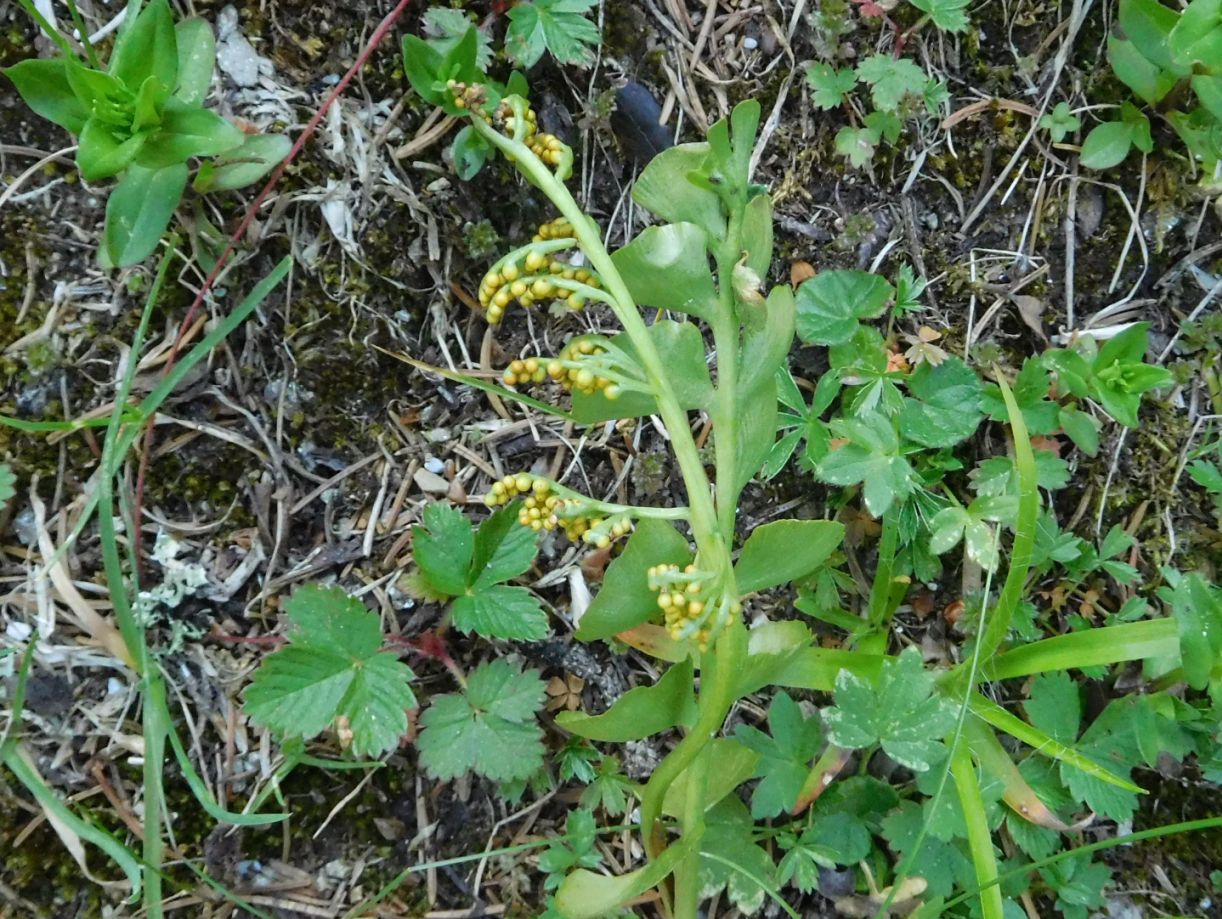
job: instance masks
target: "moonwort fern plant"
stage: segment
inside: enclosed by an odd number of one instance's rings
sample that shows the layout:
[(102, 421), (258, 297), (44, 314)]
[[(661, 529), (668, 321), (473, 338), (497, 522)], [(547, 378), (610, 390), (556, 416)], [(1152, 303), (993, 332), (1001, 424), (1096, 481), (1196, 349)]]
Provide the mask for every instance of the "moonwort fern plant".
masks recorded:
[(31, 0), (20, 3), (59, 46), (62, 54), (52, 59), (27, 59), (3, 71), (33, 111), (70, 132), (77, 138), (76, 161), (82, 177), (90, 183), (119, 178), (108, 199), (103, 240), (97, 255), (104, 267), (128, 267), (144, 260), (161, 240), (185, 191), (193, 161), (198, 161), (194, 182), (196, 192), (233, 190), (256, 182), (286, 156), (291, 145), (286, 136), (250, 134), (204, 106), (213, 75), (216, 53), (211, 25), (199, 17), (175, 22), (167, 0), (153, 0), (141, 10), (140, 0), (132, 0), (108, 61), (103, 66), (79, 21), (86, 60), (80, 59), (71, 44), (44, 18)]
[[(520, 356), (506, 368), (504, 382), (518, 390), (552, 381), (572, 395), (571, 418), (586, 424), (653, 414), (662, 419), (687, 492), (688, 506), (659, 508), (604, 504), (529, 472), (508, 475), (491, 485), (486, 504), (516, 507), (518, 523), (604, 547), (632, 532), (578, 626), (577, 639), (626, 642), (670, 665), (654, 685), (632, 689), (603, 714), (561, 713), (556, 722), (577, 737), (613, 745), (680, 728), (684, 734), (640, 791), (640, 833), (647, 864), (617, 877), (575, 866), (557, 888), (545, 914), (576, 918), (609, 915), (656, 887), (665, 915), (693, 919), (703, 898), (721, 890), (748, 914), (773, 897), (783, 883), (813, 890), (819, 866), (856, 863), (880, 835), (899, 859), (885, 888), (871, 875), (868, 895), (847, 907), (883, 914), (892, 902), (931, 916), (956, 913), (968, 898), (986, 919), (1002, 919), (1015, 889), (1001, 887), (995, 831), (1005, 816), (1012, 835), (1036, 845), (1073, 828), (1061, 815), (1045, 766), (1092, 808), (1140, 793), (1122, 756), (1122, 713), (1095, 736), (1049, 716), (1061, 684), (1041, 684), (1024, 719), (991, 700), (981, 684), (1137, 659), (1169, 686), (1191, 665), (1195, 687), (1217, 681), (1221, 609), (1211, 588), (1186, 589), (1168, 618), (1142, 618), (1025, 644), (1015, 630), (1037, 547), (1041, 480), (1024, 410), (1004, 374), (994, 372), (998, 410), (1010, 426), (1012, 459), (989, 479), (1003, 501), (958, 518), (960, 539), (976, 521), (1010, 526), (1008, 568), (995, 596), (987, 580), (964, 660), (951, 667), (928, 667), (914, 647), (899, 651), (892, 620), (911, 582), (911, 562), (898, 559), (901, 533), (949, 506), (948, 499), (922, 507), (950, 459), (942, 452), (970, 435), (990, 408), (989, 391), (961, 360), (904, 372), (860, 322), (883, 313), (895, 293), (880, 279), (840, 277), (794, 298), (787, 286), (765, 288), (772, 255), (771, 201), (749, 173), (760, 109), (749, 100), (710, 128), (706, 142), (676, 146), (651, 162), (635, 183), (634, 198), (660, 221), (614, 253), (566, 187), (574, 155), (559, 139), (541, 132), (520, 84), (499, 85), (478, 70), (472, 40), (439, 53), (409, 38), (405, 69), (424, 99), (467, 121), (473, 142), (509, 161), (560, 213), (528, 243), (495, 262), (479, 286), (488, 323), (498, 325), (516, 308), (557, 300), (576, 310), (597, 302), (616, 316), (621, 334), (576, 336), (556, 354)], [(820, 618), (847, 633), (839, 648), (817, 647), (809, 627), (795, 620), (744, 622), (744, 609), (757, 593), (791, 582), (816, 583), (843, 537), (843, 526), (831, 520), (779, 520), (757, 527), (741, 541), (736, 514), (740, 493), (769, 457), (777, 428), (777, 380), (793, 342), (795, 323), (805, 339), (841, 349), (816, 389), (817, 415), (840, 395), (844, 414), (823, 436), (821, 421), (806, 426), (819, 443), (809, 459), (826, 482), (860, 490), (867, 511), (884, 519), (879, 571), (859, 613), (821, 611)], [(1161, 375), (1126, 368), (1141, 363), (1135, 333), (1121, 347), (1049, 361), (1059, 372), (1090, 371), (1070, 394), (1098, 401), (1122, 420)], [(834, 704), (813, 720), (783, 692), (774, 696), (767, 733), (752, 729), (719, 736), (734, 702), (767, 686), (830, 693)], [(917, 777), (910, 801), (865, 776), (837, 778), (846, 765), (880, 751)], [(1072, 907), (1099, 871), (1076, 862), (1043, 878)], [(1002, 529), (973, 527), (969, 545), (991, 569), (1000, 569)], [(714, 422), (711, 478), (690, 433), (690, 412), (705, 411)], [(1070, 414), (1066, 426), (1097, 450), (1097, 427)], [(1000, 734), (1033, 750), (1019, 768)], [(684, 318), (644, 321), (646, 304)], [(749, 811), (735, 790), (757, 778)], [(793, 821), (777, 828), (752, 822), (788, 813)], [(784, 856), (779, 866), (759, 843), (770, 838)], [(1165, 718), (1176, 706), (1163, 699), (1147, 713)], [(952, 854), (966, 870), (936, 871)], [(971, 402), (966, 414), (952, 406), (946, 393)], [(707, 361), (704, 331), (711, 333), (715, 360)], [(1167, 744), (1147, 735), (1146, 753)], [(1079, 413), (1078, 402), (1050, 409)]]

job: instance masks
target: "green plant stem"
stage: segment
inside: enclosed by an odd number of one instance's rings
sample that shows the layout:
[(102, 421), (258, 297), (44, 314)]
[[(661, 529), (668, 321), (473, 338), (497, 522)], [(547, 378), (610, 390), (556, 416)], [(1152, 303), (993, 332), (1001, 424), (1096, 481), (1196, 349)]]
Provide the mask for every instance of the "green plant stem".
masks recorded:
[[(693, 438), (686, 411), (681, 407), (669, 382), (663, 362), (635, 302), (606, 249), (597, 225), (585, 214), (561, 180), (523, 144), (501, 134), (477, 116), (469, 121), (482, 137), (516, 163), (519, 170), (555, 205), (573, 228), (575, 238), (613, 300), (610, 305), (633, 344), (654, 394), (688, 493), (691, 526), (702, 568), (717, 574), (725, 596), (738, 599), (730, 555), (735, 515), (735, 439), (721, 436), (715, 440), (719, 491), (717, 504)], [(656, 859), (666, 845), (660, 822), (664, 794), (676, 778), (694, 764), (720, 729), (734, 701), (735, 680), (746, 654), (746, 631), (739, 616), (733, 616), (716, 638), (713, 648), (703, 656), (697, 718), (694, 727), (654, 771), (642, 794), (642, 839), (650, 859)], [(715, 328), (719, 352), (719, 374), (719, 422), (723, 433), (734, 431), (735, 387), (724, 382), (736, 376), (737, 334), (733, 326), (733, 291), (731, 286)], [(683, 859), (677, 872), (677, 889), (683, 892), (684, 900), (676, 902), (675, 919), (695, 919), (697, 906), (687, 891), (698, 888), (698, 854)], [(704, 828), (703, 819), (685, 829), (685, 840), (698, 841)]]
[(969, 845), (978, 883), (981, 888), (980, 901), (984, 919), (1003, 919), (1004, 909), (1000, 887), (994, 883), (998, 875), (997, 863), (984, 804), (968, 744), (957, 744), (952, 753), (950, 768), (954, 779), (966, 825)]
[[(144, 749), (143, 762), (143, 820), (144, 838), (143, 857), (144, 899), (147, 915), (153, 919), (163, 916), (161, 887), (163, 795), (162, 777), (166, 735), (169, 729), (163, 682), (149, 652), (142, 625), (133, 608), (120, 554), (114, 514), (114, 481), (126, 451), (123, 443), (122, 412), (116, 411), (111, 418), (103, 445), (98, 484), (98, 524), (104, 571), (116, 621), (124, 642), (141, 678), (143, 700), (142, 711)], [(172, 244), (167, 247), (150, 290), (130, 351), (129, 365), (116, 393), (115, 406), (125, 405), (133, 384), (137, 362), (154, 308), (158, 301), (172, 261), (174, 249)], [(137, 521), (130, 521), (128, 533), (137, 533)]]
[[(709, 764), (706, 745), (689, 767), (682, 826), (684, 835), (698, 838), (703, 837), (705, 802)], [(674, 900), (672, 911), (675, 916), (697, 916), (700, 889), (699, 874), (700, 852), (697, 846), (680, 864), (675, 870)]]
[(1005, 403), (1012, 432), (1019, 489), (1019, 506), (1007, 577), (980, 641), (982, 645), (979, 657), (987, 665), (1008, 634), (1011, 620), (1024, 594), (1034, 546), (1039, 504), (1035, 461), (1024, 419), (1011, 390), (1001, 373), (997, 371), (996, 376)]
[(888, 610), (899, 531), (898, 513), (893, 510), (883, 515), (882, 528), (878, 551), (878, 559), (875, 577), (872, 584), (868, 608), (868, 618), (872, 632), (885, 629), (888, 618)]
[(715, 569), (729, 569), (728, 549), (720, 535), (710, 486), (692, 436), (686, 411), (682, 409), (667, 378), (665, 367), (633, 299), (604, 245), (596, 224), (585, 214), (567, 188), (529, 148), (497, 131), (476, 116), (469, 121), (481, 136), (516, 163), (517, 167), (557, 208), (572, 226), (581, 249), (601, 279), (612, 300), (611, 306), (637, 352), (648, 382), (656, 394), (659, 412), (671, 440), (671, 446), (688, 491), (693, 534), (706, 564)]
[(733, 271), (741, 246), (741, 208), (730, 207), (726, 239), (716, 255), (718, 267), (719, 300), (717, 314), (712, 323), (717, 362), (716, 417), (713, 434), (716, 469), (716, 505), (721, 534), (727, 545), (733, 545), (738, 496), (737, 445), (737, 405), (738, 361), (740, 346), (738, 323), (735, 313), (736, 297), (733, 284)]
[(144, 676), (142, 693), (143, 715), (142, 720), (144, 749), (142, 773), (143, 779), (143, 822), (144, 831), (143, 864), (146, 916), (157, 919), (163, 915), (161, 886), (162, 878), (161, 871), (163, 855), (162, 834), (164, 811), (164, 791), (162, 777), (165, 761), (165, 745), (167, 735), (172, 728), (168, 720), (164, 683), (156, 666), (151, 666)]

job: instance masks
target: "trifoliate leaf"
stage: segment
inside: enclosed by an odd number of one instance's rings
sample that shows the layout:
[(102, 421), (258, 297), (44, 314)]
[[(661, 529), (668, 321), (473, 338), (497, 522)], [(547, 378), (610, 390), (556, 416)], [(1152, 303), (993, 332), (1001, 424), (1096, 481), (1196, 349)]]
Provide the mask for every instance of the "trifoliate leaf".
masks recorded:
[(735, 739), (761, 755), (753, 777), (762, 779), (752, 793), (751, 810), (753, 819), (769, 818), (792, 809), (804, 782), (810, 771), (810, 764), (822, 745), (823, 737), (818, 718), (804, 718), (799, 705), (786, 692), (782, 691), (775, 696), (769, 709), (768, 722), (771, 736), (747, 725), (740, 725), (735, 733)]
[(908, 377), (908, 388), (911, 398), (905, 399), (900, 415), (900, 427), (904, 436), (924, 446), (935, 447), (950, 447), (966, 439), (974, 433), (983, 415), (981, 408), (983, 388), (976, 373), (958, 357), (948, 357), (936, 366), (924, 362)]
[(551, 53), (558, 63), (585, 66), (592, 62), (593, 56), (590, 46), (596, 46), (600, 40), (599, 28), (583, 15), (596, 5), (596, 0), (534, 0), (516, 4), (508, 13), (510, 24), (505, 37), (506, 52), (516, 64), (528, 68), (537, 63), (545, 51)]
[(521, 575), (530, 569), (537, 552), (538, 535), (534, 530), (519, 523), (516, 504), (499, 510), (482, 523), (475, 535), (469, 582), (474, 589), (479, 590)]
[(537, 600), (526, 588), (502, 585), (494, 585), (456, 599), (452, 607), (453, 625), (465, 634), (476, 633), (486, 638), (536, 641), (546, 636), (548, 629), (547, 617)]
[(382, 639), (378, 616), (339, 589), (311, 585), (298, 590), (285, 606), (295, 629), (289, 634), (290, 644), (264, 659), (246, 692), (245, 712), (254, 720), (284, 737), (310, 739), (323, 731), (339, 717), (345, 719), (353, 752), (357, 757), (377, 756), (394, 747), (407, 729), (406, 711), (417, 704), (409, 684), (414, 673), (392, 653), (381, 651)]
[(885, 661), (876, 686), (847, 670), (842, 670), (837, 678), (834, 692), (835, 706), (824, 714), (831, 742), (845, 748), (858, 749), (879, 744), (888, 755), (914, 771), (925, 771), (946, 754), (941, 739), (955, 723), (955, 708), (949, 701), (934, 693), (934, 675), (925, 670), (919, 650), (909, 646), (897, 659)]
[(501, 659), (481, 666), (471, 673), (464, 692), (435, 696), (420, 720), (422, 730), (417, 741), (421, 764), (434, 777), (445, 781), (472, 771), (498, 783), (529, 778), (542, 764), (544, 750), (541, 730), (534, 718), (544, 701), (545, 687), (536, 670), (521, 671), (514, 663)]
[(817, 108), (825, 110), (834, 108), (843, 104), (845, 97), (852, 92), (856, 84), (857, 78), (853, 71), (847, 68), (836, 69), (825, 63), (819, 62), (808, 66), (806, 73), (807, 81), (813, 92), (812, 100)]
[(863, 60), (856, 68), (856, 75), (858, 79), (870, 85), (872, 99), (876, 109), (886, 112), (894, 112), (907, 95), (922, 96), (928, 77), (916, 62), (906, 58), (896, 58), (889, 54), (876, 54)]
[(525, 588), (503, 586), (500, 582), (522, 574), (530, 568), (537, 551), (538, 536), (532, 529), (519, 525), (516, 504), (502, 508), (490, 517), (475, 531), (460, 512), (442, 503), (434, 503), (424, 510), (424, 527), (414, 528), (413, 544), (420, 573), (415, 585), (416, 592), (429, 598), (455, 597), (452, 613), (455, 626), (466, 635), (473, 632), (488, 638), (538, 640), (547, 633), (547, 619), (537, 600)]

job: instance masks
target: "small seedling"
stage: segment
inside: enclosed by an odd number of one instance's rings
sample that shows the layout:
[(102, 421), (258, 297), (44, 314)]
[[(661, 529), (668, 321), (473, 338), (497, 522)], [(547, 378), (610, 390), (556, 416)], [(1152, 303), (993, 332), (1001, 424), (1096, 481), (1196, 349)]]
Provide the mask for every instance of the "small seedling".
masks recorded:
[(212, 80), (216, 50), (212, 29), (203, 19), (191, 18), (175, 23), (167, 0), (153, 0), (136, 15), (140, 3), (132, 4), (104, 70), (87, 44), (90, 63), (81, 62), (54, 29), (47, 32), (65, 51), (59, 58), (25, 60), (3, 71), (32, 110), (78, 137), (76, 159), (82, 178), (92, 183), (119, 176), (107, 202), (104, 240), (98, 255), (104, 266), (124, 267), (140, 263), (156, 248), (182, 198), (191, 173), (190, 160), (202, 160), (193, 182), (196, 192), (234, 190), (257, 181), (287, 155), (291, 143), (284, 136), (248, 134), (204, 106)]

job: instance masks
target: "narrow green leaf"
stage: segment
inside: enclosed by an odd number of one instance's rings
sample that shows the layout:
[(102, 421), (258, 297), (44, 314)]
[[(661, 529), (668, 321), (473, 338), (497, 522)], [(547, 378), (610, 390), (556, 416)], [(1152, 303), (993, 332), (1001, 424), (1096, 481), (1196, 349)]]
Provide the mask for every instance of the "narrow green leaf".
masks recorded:
[(24, 60), (11, 67), (6, 68), (2, 71), (13, 83), (25, 104), (37, 114), (75, 134), (80, 134), (90, 115), (89, 108), (74, 92), (68, 80), (64, 57), (49, 60), (31, 59)]
[(180, 21), (175, 27), (175, 32), (178, 56), (178, 77), (174, 92), (175, 98), (187, 105), (197, 106), (202, 104), (208, 94), (215, 66), (216, 50), (215, 38), (210, 23), (198, 16)]
[(980, 899), (981, 911), (984, 919), (1004, 919), (1004, 908), (1000, 887), (995, 884), (999, 872), (983, 798), (967, 744), (959, 744), (952, 754), (950, 766), (968, 833), (968, 843), (978, 884), (981, 888)]
[(291, 138), (280, 134), (259, 134), (247, 136), (241, 146), (202, 164), (193, 183), (194, 190), (201, 193), (239, 189), (256, 182), (278, 165), (288, 154), (292, 147)]
[(1116, 775), (1073, 749), (1059, 742), (1046, 733), (1028, 724), (1007, 710), (976, 692), (971, 698), (971, 711), (989, 725), (1018, 739), (1049, 759), (1072, 766), (1103, 782), (1132, 793), (1143, 794), (1144, 790), (1127, 779)]
[(166, 105), (160, 128), (152, 134), (140, 152), (138, 161), (142, 166), (155, 169), (183, 162), (192, 157), (206, 157), (229, 153), (244, 146), (246, 137), (240, 129), (213, 112), (172, 99)]
[(144, 146), (150, 134), (146, 131), (130, 136), (113, 126), (93, 116), (85, 124), (80, 135), (80, 144), (77, 154), (77, 164), (83, 178), (87, 181), (94, 182), (111, 177), (127, 169)]
[(1085, 668), (1132, 660), (1173, 656), (1178, 652), (1177, 626), (1173, 618), (1135, 622), (1069, 633), (1018, 647), (998, 655), (996, 659), (984, 666), (985, 678), (993, 680), (1015, 678), (1048, 671)]
[(166, 0), (151, 0), (130, 26), (121, 32), (108, 63), (108, 72), (133, 90), (141, 85), (148, 76), (156, 76), (166, 87), (175, 87), (178, 81), (178, 57), (177, 40), (172, 13)]
[(149, 169), (136, 165), (129, 167), (107, 201), (105, 228), (105, 257), (111, 265), (122, 268), (137, 264), (154, 251), (164, 233), (182, 196), (188, 177), (188, 169), (184, 163), (157, 169)]

